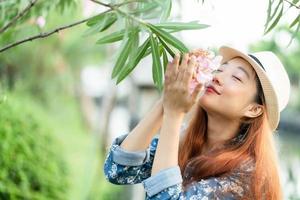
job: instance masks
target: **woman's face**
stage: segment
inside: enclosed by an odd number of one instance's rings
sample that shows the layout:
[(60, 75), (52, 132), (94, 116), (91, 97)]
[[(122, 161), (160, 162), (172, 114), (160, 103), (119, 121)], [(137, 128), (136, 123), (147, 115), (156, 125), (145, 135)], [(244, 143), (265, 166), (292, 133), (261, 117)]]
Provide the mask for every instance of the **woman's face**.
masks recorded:
[(205, 92), (199, 100), (199, 104), (208, 112), (217, 113), (227, 118), (232, 119), (239, 119), (244, 116), (249, 117), (256, 117), (258, 114), (254, 107), (258, 105), (254, 101), (256, 94), (257, 90), (256, 85), (255, 72), (251, 65), (241, 57), (236, 57), (221, 65), (219, 69), (214, 73), (214, 77), (210, 85), (212, 85), (216, 91), (210, 88), (209, 87), (205, 88)]

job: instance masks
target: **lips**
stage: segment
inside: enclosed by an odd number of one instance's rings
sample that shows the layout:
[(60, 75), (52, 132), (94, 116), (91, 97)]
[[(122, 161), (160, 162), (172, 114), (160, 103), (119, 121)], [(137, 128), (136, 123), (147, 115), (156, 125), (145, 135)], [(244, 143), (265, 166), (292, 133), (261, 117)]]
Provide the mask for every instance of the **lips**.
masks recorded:
[(221, 94), (213, 85), (209, 85), (208, 84), (207, 89), (212, 89), (216, 94), (220, 95)]

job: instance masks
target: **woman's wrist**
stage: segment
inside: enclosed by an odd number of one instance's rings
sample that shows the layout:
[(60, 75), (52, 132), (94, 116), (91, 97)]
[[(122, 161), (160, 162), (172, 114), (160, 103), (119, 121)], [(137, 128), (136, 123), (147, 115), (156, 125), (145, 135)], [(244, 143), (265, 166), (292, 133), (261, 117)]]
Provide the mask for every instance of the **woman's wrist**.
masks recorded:
[(163, 123), (168, 124), (168, 126), (173, 126), (176, 130), (176, 126), (180, 127), (184, 118), (185, 114), (182, 112), (181, 112), (168, 111), (163, 114)]
[(179, 119), (184, 117), (185, 115), (185, 113), (181, 111), (177, 111), (169, 109), (164, 110), (164, 114), (163, 112), (164, 117), (171, 118), (179, 118)]

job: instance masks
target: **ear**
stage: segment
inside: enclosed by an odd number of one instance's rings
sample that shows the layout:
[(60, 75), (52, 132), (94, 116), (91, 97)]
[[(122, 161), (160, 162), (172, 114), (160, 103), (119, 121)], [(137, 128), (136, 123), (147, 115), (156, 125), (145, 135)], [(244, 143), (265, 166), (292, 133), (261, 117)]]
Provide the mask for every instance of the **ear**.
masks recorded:
[(263, 106), (259, 104), (255, 103), (253, 103), (249, 105), (244, 114), (245, 117), (253, 118), (257, 117), (263, 113)]

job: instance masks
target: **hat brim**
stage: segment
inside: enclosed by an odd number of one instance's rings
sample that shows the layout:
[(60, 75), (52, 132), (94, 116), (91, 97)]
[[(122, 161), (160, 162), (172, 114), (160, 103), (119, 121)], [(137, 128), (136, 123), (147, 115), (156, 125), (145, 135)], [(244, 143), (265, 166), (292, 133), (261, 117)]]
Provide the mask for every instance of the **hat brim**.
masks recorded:
[(226, 46), (221, 46), (219, 50), (219, 54), (223, 57), (221, 62), (223, 65), (223, 63), (228, 61), (235, 57), (241, 57), (250, 63), (253, 68), (255, 71), (259, 79), (262, 86), (263, 91), (265, 99), (266, 107), (267, 111), (267, 115), (270, 127), (272, 131), (276, 130), (277, 126), (278, 126), (280, 117), (278, 107), (277, 97), (274, 89), (270, 81), (263, 68), (252, 58), (247, 54), (233, 48)]

